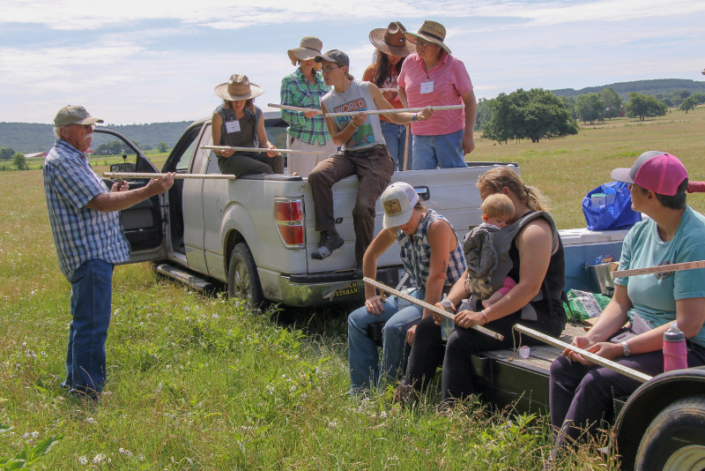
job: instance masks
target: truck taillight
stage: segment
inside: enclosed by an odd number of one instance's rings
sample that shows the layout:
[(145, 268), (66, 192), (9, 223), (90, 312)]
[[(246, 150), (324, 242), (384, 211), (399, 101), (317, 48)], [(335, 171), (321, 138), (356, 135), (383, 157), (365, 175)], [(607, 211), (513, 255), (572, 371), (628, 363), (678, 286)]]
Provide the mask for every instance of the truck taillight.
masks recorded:
[(287, 248), (304, 248), (303, 206), (300, 199), (292, 199), (278, 198), (274, 200), (275, 223), (282, 241)]

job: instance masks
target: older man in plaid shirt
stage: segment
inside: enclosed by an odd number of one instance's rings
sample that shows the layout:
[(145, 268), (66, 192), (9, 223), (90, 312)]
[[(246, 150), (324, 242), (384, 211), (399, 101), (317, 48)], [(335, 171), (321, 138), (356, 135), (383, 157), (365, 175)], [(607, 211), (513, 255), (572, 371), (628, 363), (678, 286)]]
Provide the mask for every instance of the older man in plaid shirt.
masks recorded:
[(91, 147), (94, 124), (104, 122), (93, 117), (81, 106), (67, 106), (58, 111), (54, 121), (57, 141), (47, 156), (43, 168), (45, 192), (48, 211), (61, 271), (71, 284), (71, 307), (72, 321), (70, 326), (66, 365), (67, 377), (62, 386), (70, 388), (72, 394), (96, 399), (102, 391), (106, 377), (106, 363), (105, 346), (111, 311), (112, 272), (114, 264), (126, 262), (130, 260), (130, 247), (123, 234), (119, 211), (165, 191), (172, 186), (174, 174), (168, 174), (152, 180), (143, 188), (129, 190), (126, 182), (113, 184), (111, 191), (93, 171), (85, 153)]

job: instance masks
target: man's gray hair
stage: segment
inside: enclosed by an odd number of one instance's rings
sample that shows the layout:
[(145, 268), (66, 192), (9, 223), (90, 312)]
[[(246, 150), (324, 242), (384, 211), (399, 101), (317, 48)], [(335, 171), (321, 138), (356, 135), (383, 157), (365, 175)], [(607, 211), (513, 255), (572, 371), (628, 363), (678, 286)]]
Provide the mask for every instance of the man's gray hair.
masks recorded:
[(62, 128), (54, 126), (53, 130), (55, 135), (57, 139), (62, 139), (61, 133), (60, 130)]

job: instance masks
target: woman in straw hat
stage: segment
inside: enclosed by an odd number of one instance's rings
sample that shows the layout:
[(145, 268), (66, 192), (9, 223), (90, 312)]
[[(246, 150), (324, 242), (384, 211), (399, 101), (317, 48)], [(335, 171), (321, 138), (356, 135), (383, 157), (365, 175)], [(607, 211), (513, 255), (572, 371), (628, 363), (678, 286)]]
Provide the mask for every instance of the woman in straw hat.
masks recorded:
[[(374, 83), (382, 91), (385, 98), (396, 108), (403, 108), (404, 106), (400, 100), (397, 91), (397, 78), (401, 70), (405, 58), (415, 50), (414, 45), (407, 40), (405, 34), (406, 28), (399, 22), (391, 22), (387, 28), (378, 28), (371, 31), (369, 37), (371, 43), (375, 46), (374, 63), (365, 70), (362, 79)], [(409, 136), (407, 134), (408, 126), (395, 124), (385, 117), (380, 116), (381, 126), (387, 148), (394, 161), (397, 170), (404, 170), (411, 167), (412, 155), (407, 146)], [(403, 158), (406, 150), (407, 158)]]
[(471, 80), (463, 63), (451, 55), (451, 51), (444, 42), (446, 31), (441, 24), (426, 20), (417, 33), (405, 32), (407, 39), (416, 45), (416, 53), (409, 56), (404, 63), (398, 79), (400, 99), (405, 106), (414, 107), (453, 105), (464, 105), (464, 109), (439, 111), (433, 118), (423, 123), (412, 123), (414, 160), (413, 169), (420, 169), (456, 167), (465, 167), (465, 154), (471, 153), (475, 147), (473, 133), (476, 115), (476, 103)]
[(301, 111), (281, 110), (281, 116), (288, 124), (287, 148), (295, 150), (322, 151), (322, 154), (293, 154), (288, 157), (288, 170), (290, 174), (296, 173), (303, 177), (307, 177), (316, 164), (324, 160), (334, 153), (337, 149), (330, 136), (323, 116), (320, 112), (320, 99), (329, 89), (319, 71), (321, 65), (315, 62), (314, 58), (321, 54), (322, 42), (316, 37), (304, 37), (301, 41), (300, 46), (289, 50), (288, 55), (293, 65), (300, 65), (295, 72), (284, 77), (281, 83), (281, 104), (303, 108), (309, 108), (313, 111)]
[[(257, 85), (249, 82), (247, 75), (233, 74), (228, 82), (215, 86), (215, 95), (223, 99), (223, 104), (214, 111), (212, 118), (212, 136), (214, 145), (272, 149), (276, 148), (268, 141), (262, 116), (262, 110), (253, 104), (254, 98), (264, 93), (263, 89)], [(282, 155), (273, 151), (265, 152), (251, 152), (228, 149), (216, 151), (220, 171), (224, 174), (233, 174), (240, 177), (246, 174), (257, 173), (283, 173), (284, 167), (284, 159)]]

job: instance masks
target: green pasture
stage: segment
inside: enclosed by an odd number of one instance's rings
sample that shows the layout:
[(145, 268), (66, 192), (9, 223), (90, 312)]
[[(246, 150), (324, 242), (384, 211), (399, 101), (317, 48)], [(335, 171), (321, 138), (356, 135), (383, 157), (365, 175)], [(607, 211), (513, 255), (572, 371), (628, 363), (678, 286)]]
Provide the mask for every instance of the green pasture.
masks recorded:
[[(59, 272), (45, 206), (41, 172), (35, 164), (29, 172), (0, 172), (0, 333), (0, 419), (0, 470), (4, 459), (23, 456), (36, 469), (59, 470), (103, 469), (130, 470), (331, 469), (478, 469), (540, 470), (551, 446), (546, 416), (517, 416), (510, 410), (496, 411), (476, 400), (449, 411), (437, 412), (433, 393), (416, 409), (406, 411), (391, 405), (390, 391), (375, 392), (365, 399), (348, 396), (346, 309), (322, 309), (299, 314), (297, 325), (284, 328), (270, 319), (269, 314), (254, 314), (236, 301), (217, 295), (209, 298), (156, 276), (148, 263), (116, 267), (113, 294), (113, 317), (108, 342), (109, 379), (106, 392), (99, 405), (86, 405), (70, 397), (58, 386), (64, 378), (64, 357), (69, 320), (69, 285)], [(688, 114), (677, 112), (643, 123), (622, 118), (583, 128), (579, 135), (554, 141), (496, 144), (479, 139), (471, 159), (517, 161), (527, 182), (541, 189), (551, 198), (558, 225), (564, 228), (585, 225), (579, 204), (585, 192), (608, 179), (611, 168), (630, 165), (641, 151), (659, 149), (682, 157), (694, 181), (705, 179), (699, 157), (704, 147), (705, 107)], [(600, 456), (594, 443), (563, 459), (558, 469), (616, 469), (615, 463)], [(91, 162), (99, 173), (123, 159), (96, 157)], [(704, 196), (690, 195), (690, 203), (702, 212)], [(57, 441), (44, 457), (45, 446), (53, 440)]]

